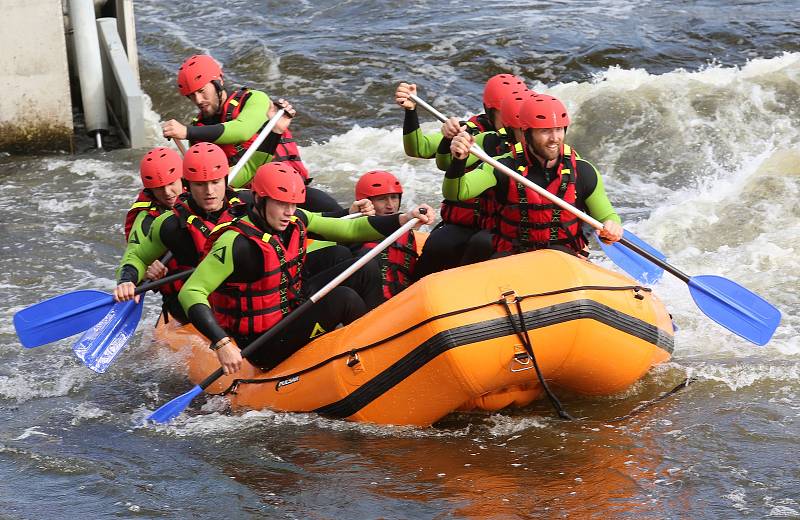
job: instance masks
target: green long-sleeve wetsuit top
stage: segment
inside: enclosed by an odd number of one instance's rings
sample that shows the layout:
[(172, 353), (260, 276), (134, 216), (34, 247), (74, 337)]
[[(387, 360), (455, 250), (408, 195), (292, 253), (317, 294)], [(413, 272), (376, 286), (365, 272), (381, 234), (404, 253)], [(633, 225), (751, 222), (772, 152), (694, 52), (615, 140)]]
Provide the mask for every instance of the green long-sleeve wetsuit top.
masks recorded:
[[(200, 119), (192, 124), (200, 126), (187, 126), (187, 139), (191, 142), (211, 142), (220, 145), (244, 143), (260, 130), (268, 120), (268, 112), (270, 105), (270, 99), (266, 93), (256, 90), (249, 90), (249, 96), (242, 102), (240, 111), (234, 119), (222, 123), (220, 114)], [(231, 187), (239, 188), (251, 181), (258, 167), (272, 160), (282, 135), (272, 132), (242, 168), (232, 181)]]
[[(496, 187), (495, 193), (499, 203), (503, 205), (508, 189), (509, 177), (501, 171), (486, 163), (475, 169), (465, 173), (465, 160), (454, 159), (446, 172), (442, 187), (444, 198), (451, 200), (466, 200), (477, 196), (489, 188)], [(600, 174), (592, 164), (581, 158), (576, 158), (577, 171), (576, 192), (576, 207), (601, 222), (611, 220), (622, 223), (608, 198)], [(544, 168), (537, 160), (535, 165), (529, 165), (527, 176), (531, 181), (545, 189), (555, 176), (559, 160), (553, 168)], [(524, 164), (524, 159), (517, 159), (508, 154), (496, 159), (518, 173), (517, 167)]]
[[(143, 279), (147, 268), (153, 261), (162, 257), (167, 251), (171, 251), (179, 266), (196, 266), (200, 260), (200, 254), (189, 232), (180, 218), (174, 211), (166, 211), (153, 221), (145, 238), (134, 247), (129, 247), (124, 254), (117, 273), (118, 283), (131, 282), (137, 284)], [(248, 190), (236, 190), (228, 189), (226, 193), (226, 201), (222, 208), (218, 211), (207, 213), (198, 207), (188, 192), (181, 195), (195, 215), (200, 215), (206, 221), (213, 224), (217, 222), (223, 214), (230, 206), (229, 200), (237, 199), (244, 203), (252, 202), (252, 193)]]
[[(252, 240), (237, 231), (224, 231), (213, 244), (209, 253), (186, 282), (179, 294), (179, 301), (194, 326), (213, 343), (229, 335), (217, 322), (210, 307), (209, 295), (224, 283), (253, 283), (263, 276), (264, 257), (262, 249)], [(324, 217), (319, 214), (299, 209), (294, 215), (304, 223), (309, 235), (337, 242), (366, 242), (379, 240), (389, 235), (400, 227), (399, 215), (377, 216), (346, 220)], [(275, 234), (250, 204), (243, 219), (270, 234)], [(280, 236), (284, 244), (289, 237)], [(291, 227), (282, 233), (291, 233)]]
[[(478, 133), (474, 135), (475, 144), (490, 155), (494, 157), (503, 155), (510, 151), (512, 144), (505, 129), (502, 128), (497, 131), (493, 130)], [(443, 138), (440, 143), (436, 153), (436, 162), (437, 168), (446, 172), (452, 161), (450, 147), (451, 139)], [(469, 171), (479, 165), (481, 159), (470, 153), (465, 162), (465, 171)]]
[(442, 132), (434, 132), (430, 134), (423, 134), (419, 124), (418, 113), (416, 109), (410, 110), (406, 109), (405, 112), (403, 128), (403, 140), (404, 150), (407, 156), (426, 159), (435, 158), (439, 144), (443, 138)]
[(133, 253), (129, 253), (135, 248), (146, 238), (153, 223), (157, 217), (154, 216), (146, 211), (140, 211), (136, 216), (131, 226), (131, 227), (123, 257)]
[[(507, 152), (510, 141), (505, 128), (496, 129), (492, 121), (487, 114), (481, 113), (471, 117), (466, 121), (461, 121), (461, 126), (466, 126), (466, 131), (474, 137), (476, 144), (492, 156), (501, 155)], [(441, 138), (436, 153), (436, 163), (439, 170), (446, 171), (452, 160), (450, 149), (451, 139)], [(475, 155), (468, 155), (465, 164), (465, 172), (477, 167), (480, 161)]]
[[(451, 139), (445, 138), (440, 131), (424, 134), (421, 130), (416, 109), (412, 110), (405, 110), (403, 137), (404, 149), (407, 156), (430, 159), (435, 157), (437, 166), (441, 171), (446, 171), (451, 161), (450, 148)], [(478, 114), (460, 123), (467, 126), (467, 131), (473, 135), (477, 144), (491, 153), (507, 146), (507, 137), (505, 129), (496, 130), (486, 114)], [(467, 170), (473, 167), (480, 161), (475, 157), (471, 155), (467, 158), (466, 165)]]

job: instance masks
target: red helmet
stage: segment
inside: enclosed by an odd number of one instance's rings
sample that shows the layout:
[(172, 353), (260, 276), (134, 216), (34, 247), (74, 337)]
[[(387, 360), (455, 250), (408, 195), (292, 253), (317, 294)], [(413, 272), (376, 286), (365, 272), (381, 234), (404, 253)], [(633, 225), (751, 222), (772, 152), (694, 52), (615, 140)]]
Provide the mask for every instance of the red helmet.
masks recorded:
[(525, 101), (520, 110), (519, 117), (522, 129), (535, 128), (549, 128), (568, 127), (570, 123), (569, 115), (565, 106), (562, 102), (553, 96), (541, 94), (530, 98)]
[(483, 103), (486, 109), (499, 109), (502, 100), (507, 92), (516, 91), (520, 91), (527, 88), (524, 82), (516, 76), (509, 74), (499, 74), (490, 78), (485, 85), (483, 96)]
[(391, 173), (387, 171), (377, 170), (367, 172), (360, 177), (355, 186), (355, 195), (357, 200), (361, 199), (389, 194), (402, 194), (403, 190), (401, 185), (397, 178)]
[(288, 162), (279, 161), (266, 163), (258, 168), (252, 181), (251, 190), (261, 197), (266, 197), (283, 202), (299, 204), (306, 201), (306, 189), (304, 180), (300, 173)]
[(521, 128), (520, 117), (520, 110), (526, 100), (537, 95), (534, 91), (526, 90), (511, 92), (503, 98), (500, 107), (500, 112), (503, 126), (507, 128)]
[(184, 157), (183, 164), (183, 176), (187, 181), (202, 182), (225, 178), (229, 172), (228, 158), (222, 149), (215, 144), (207, 142), (200, 142), (191, 146), (187, 151)]
[(184, 61), (178, 71), (177, 82), (178, 89), (181, 94), (185, 96), (191, 94), (213, 80), (221, 80), (223, 75), (220, 65), (210, 55), (194, 55)]
[(142, 182), (145, 188), (154, 188), (166, 186), (181, 178), (182, 174), (182, 159), (178, 153), (171, 148), (159, 147), (151, 150), (144, 155), (140, 163), (140, 173)]

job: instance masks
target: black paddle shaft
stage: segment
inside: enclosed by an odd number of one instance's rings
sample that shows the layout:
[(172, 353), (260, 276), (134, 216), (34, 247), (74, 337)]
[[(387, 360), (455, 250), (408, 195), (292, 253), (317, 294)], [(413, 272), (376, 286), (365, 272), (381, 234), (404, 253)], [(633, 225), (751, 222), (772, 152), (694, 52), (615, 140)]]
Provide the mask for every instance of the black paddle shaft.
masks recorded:
[[(240, 352), (243, 358), (247, 358), (266, 343), (272, 339), (286, 328), (309, 308), (315, 303), (312, 299), (307, 300), (279, 322), (274, 326), (260, 336)], [(225, 374), (221, 366), (198, 385), (204, 390), (218, 379)]]
[(134, 294), (138, 295), (150, 290), (175, 281), (187, 278), (196, 270), (193, 268), (186, 270), (177, 272), (160, 279), (143, 284), (136, 288)]
[(623, 237), (618, 241), (624, 246), (630, 249), (666, 271), (672, 274), (684, 282), (689, 283), (691, 277), (645, 250), (634, 244)]

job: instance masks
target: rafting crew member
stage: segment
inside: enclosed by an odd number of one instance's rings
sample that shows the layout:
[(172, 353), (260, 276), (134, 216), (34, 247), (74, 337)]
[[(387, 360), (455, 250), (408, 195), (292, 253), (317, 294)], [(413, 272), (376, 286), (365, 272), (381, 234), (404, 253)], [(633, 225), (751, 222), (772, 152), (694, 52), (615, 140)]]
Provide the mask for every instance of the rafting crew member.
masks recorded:
[[(389, 246), (377, 258), (380, 269), (384, 295), (387, 300), (411, 285), (414, 269), (419, 256), (417, 250), (416, 231), (411, 230)], [(355, 199), (367, 199), (372, 202), (376, 215), (381, 216), (395, 215), (399, 212), (403, 191), (402, 185), (396, 177), (390, 172), (382, 170), (368, 171), (360, 177), (355, 186)], [(358, 245), (357, 253), (363, 254), (373, 247), (377, 246), (379, 242), (369, 242)]]
[[(461, 130), (471, 133), (490, 155), (498, 156), (508, 152), (513, 145), (513, 140), (506, 133), (502, 123), (500, 107), (503, 98), (527, 91), (525, 83), (517, 77), (510, 74), (499, 74), (490, 78), (485, 85), (483, 95), (484, 112), (474, 116), (464, 123), (453, 117), (445, 122), (440, 133), (425, 135), (421, 134), (416, 113), (416, 103), (410, 99), (409, 94), (416, 94), (416, 84), (401, 83), (395, 94), (395, 101), (407, 111), (404, 123), (404, 147), (408, 155), (419, 157), (436, 158), (437, 166), (444, 171), (450, 164), (450, 142)], [(491, 189), (473, 199), (463, 201), (443, 199), (441, 209), (442, 221), (431, 233), (425, 244), (415, 270), (415, 280), (435, 272), (476, 262), (492, 254), (490, 230), (494, 227), (495, 204)], [(469, 159), (465, 166), (467, 172), (478, 165), (476, 160)], [(416, 151), (412, 145), (416, 144), (429, 155), (413, 155)], [(438, 144), (434, 153), (430, 155), (434, 142)]]
[[(581, 230), (581, 223), (575, 215), (560, 208), (534, 191), (511, 179), (504, 173), (487, 164), (465, 173), (465, 162), (475, 138), (463, 130), (452, 140), (451, 149), (453, 160), (445, 175), (443, 190), (447, 198), (469, 199), (493, 187), (498, 205), (497, 227), (491, 239), (495, 257), (545, 248), (555, 248), (585, 256), (586, 238)], [(499, 159), (501, 163), (567, 202), (588, 213), (604, 225), (598, 236), (607, 242), (614, 242), (622, 238), (623, 230), (620, 219), (607, 197), (601, 176), (593, 165), (584, 159), (578, 157), (564, 141), (565, 132), (570, 123), (567, 109), (561, 101), (551, 95), (536, 95), (525, 100), (520, 108), (519, 123), (521, 134), (522, 154)]]
[[(127, 251), (118, 270), (118, 284), (114, 292), (115, 301), (124, 301), (134, 298), (135, 285), (143, 278), (147, 267), (155, 260), (161, 257), (168, 251), (172, 252), (176, 265), (174, 270), (183, 270), (197, 266), (205, 248), (207, 238), (215, 226), (228, 215), (227, 211), (232, 205), (252, 202), (252, 194), (247, 190), (235, 190), (227, 186), (228, 164), (226, 155), (216, 144), (202, 142), (195, 144), (188, 149), (183, 160), (183, 178), (188, 182), (189, 190), (181, 195), (171, 211), (163, 213), (154, 220), (147, 236), (141, 243)], [(167, 309), (171, 315), (183, 323), (188, 321), (176, 299)]]
[[(267, 122), (278, 110), (265, 92), (244, 87), (228, 93), (224, 86), (224, 74), (219, 64), (210, 55), (194, 55), (184, 61), (178, 71), (177, 84), (179, 92), (198, 107), (199, 113), (188, 127), (173, 119), (163, 123), (163, 137), (168, 138), (187, 139), (193, 144), (199, 142), (212, 142), (220, 146), (228, 157), (230, 167), (235, 165)], [(247, 187), (259, 166), (270, 161), (288, 161), (303, 177), (307, 184), (311, 182), (306, 166), (302, 162), (297, 145), (288, 128), (288, 118), (284, 118), (264, 141), (232, 181), (232, 188)], [(341, 208), (331, 196), (316, 188), (309, 188), (307, 200), (304, 207), (312, 211), (335, 211)], [(284, 100), (280, 99), (277, 105), (284, 105)]]
[[(209, 243), (207, 255), (181, 290), (179, 299), (193, 325), (208, 338), (226, 374), (238, 371), (242, 363), (241, 350), (300, 305), (304, 298), (316, 292), (352, 263), (309, 277), (301, 276), (309, 234), (340, 242), (371, 241), (385, 237), (413, 218), (419, 218), (422, 225), (432, 220), (432, 210), (423, 204), (428, 213), (423, 215), (417, 208), (407, 213), (345, 220), (325, 217), (296, 207), (305, 200), (306, 188), (301, 175), (286, 163), (269, 163), (259, 167), (252, 184), (255, 203), (235, 208), (235, 218), (215, 230)], [(383, 299), (379, 274), (365, 269), (368, 264), (326, 295), (320, 304), (313, 306), (286, 329), (280, 339), (253, 354), (249, 361), (265, 370), (274, 367), (315, 337), (358, 318)]]
[[(147, 152), (140, 162), (140, 176), (143, 187), (126, 215), (124, 226), (124, 231), (127, 244), (124, 256), (147, 236), (153, 221), (164, 212), (171, 210), (184, 190), (182, 178), (182, 158), (177, 152), (169, 148), (157, 147)], [(147, 268), (145, 278), (153, 280), (163, 278), (170, 269), (176, 269), (177, 263), (171, 259), (166, 266), (156, 259)], [(178, 289), (174, 284), (165, 284), (158, 289), (161, 293), (165, 310), (170, 305), (169, 301), (175, 301)]]

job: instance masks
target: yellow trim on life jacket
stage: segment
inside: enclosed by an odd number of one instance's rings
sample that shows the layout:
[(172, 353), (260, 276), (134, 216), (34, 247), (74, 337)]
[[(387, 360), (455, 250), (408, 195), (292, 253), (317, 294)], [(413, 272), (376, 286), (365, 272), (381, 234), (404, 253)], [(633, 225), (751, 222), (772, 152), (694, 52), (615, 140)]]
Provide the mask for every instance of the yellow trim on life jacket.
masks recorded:
[(228, 226), (232, 224), (234, 222), (232, 221), (228, 221), (219, 224), (215, 226), (212, 230), (212, 234), (223, 228)]
[(138, 202), (134, 202), (132, 206), (131, 205), (131, 209), (142, 208), (147, 208), (151, 206), (152, 202), (153, 201), (142, 201)]

